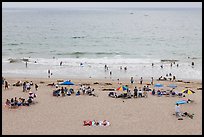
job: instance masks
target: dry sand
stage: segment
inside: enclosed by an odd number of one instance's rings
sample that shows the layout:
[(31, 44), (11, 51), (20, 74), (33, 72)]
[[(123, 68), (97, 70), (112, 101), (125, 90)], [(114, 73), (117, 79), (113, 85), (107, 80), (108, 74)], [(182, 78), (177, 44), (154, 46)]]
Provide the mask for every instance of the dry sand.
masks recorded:
[[(6, 91), (2, 86), (2, 134), (7, 135), (11, 134), (16, 135), (40, 135), (38, 134), (47, 135), (64, 135), (68, 134), (94, 135), (166, 135), (189, 135), (193, 134), (200, 135), (202, 134), (202, 90), (197, 90), (198, 87), (202, 87), (202, 81), (196, 81), (188, 83), (181, 82), (157, 82), (166, 85), (173, 83), (179, 86), (175, 89), (180, 91), (186, 87), (190, 87), (197, 93), (190, 95), (186, 95), (186, 97), (194, 100), (193, 103), (181, 105), (181, 109), (184, 113), (186, 111), (195, 114), (193, 120), (185, 116), (183, 120), (179, 120), (173, 115), (176, 101), (182, 99), (178, 97), (168, 97), (164, 96), (160, 97), (154, 96), (148, 93), (148, 98), (139, 98), (125, 99), (117, 98), (117, 99), (108, 97), (109, 91), (102, 91), (103, 88), (116, 88), (120, 85), (116, 81), (108, 80), (98, 80), (88, 79), (80, 80), (72, 79), (73, 82), (77, 84), (82, 83), (89, 83), (92, 88), (95, 88), (95, 93), (99, 97), (95, 97), (86, 95), (74, 96), (76, 95), (61, 97), (52, 97), (52, 91), (56, 88), (45, 86), (49, 83), (56, 83), (57, 79), (17, 78), (5, 78), (11, 84), (16, 82), (19, 80), (23, 81), (28, 80), (39, 85), (38, 92), (33, 87), (32, 90), (37, 94), (36, 103), (28, 107), (23, 106), (17, 109), (9, 109), (4, 107), (5, 101), (7, 98), (18, 97), (28, 98), (28, 93), (22, 92), (22, 87), (17, 87), (11, 86)], [(83, 120), (105, 120), (105, 119), (110, 121), (111, 125), (106, 127), (83, 127)], [(132, 92), (135, 85), (143, 87), (139, 84), (130, 84), (129, 80), (121, 81), (124, 85), (128, 84)], [(106, 85), (103, 83), (111, 83), (114, 85)], [(100, 84), (92, 84), (97, 81)], [(41, 85), (40, 81), (46, 82)]]

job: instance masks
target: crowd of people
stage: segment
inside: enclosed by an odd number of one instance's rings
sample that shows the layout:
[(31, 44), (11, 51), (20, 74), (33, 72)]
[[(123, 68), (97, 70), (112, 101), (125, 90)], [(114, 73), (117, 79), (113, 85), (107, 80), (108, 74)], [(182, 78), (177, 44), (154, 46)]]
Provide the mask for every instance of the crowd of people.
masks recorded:
[(69, 90), (67, 87), (63, 87), (63, 85), (60, 89), (59, 87), (58, 89), (53, 91), (53, 96), (58, 96), (56, 97), (60, 96), (64, 97), (65, 96), (70, 96), (74, 94), (77, 96), (82, 95), (96, 96), (95, 93), (95, 89), (90, 87), (91, 86), (87, 86), (81, 85), (79, 89), (80, 90), (75, 91), (73, 88), (69, 88)]
[(20, 106), (29, 106), (34, 103), (34, 99), (38, 96), (34, 93), (33, 92), (29, 92), (29, 95), (27, 99), (26, 99), (22, 97), (18, 97), (20, 98), (15, 97), (10, 99), (6, 99), (5, 106), (9, 108), (18, 108)]

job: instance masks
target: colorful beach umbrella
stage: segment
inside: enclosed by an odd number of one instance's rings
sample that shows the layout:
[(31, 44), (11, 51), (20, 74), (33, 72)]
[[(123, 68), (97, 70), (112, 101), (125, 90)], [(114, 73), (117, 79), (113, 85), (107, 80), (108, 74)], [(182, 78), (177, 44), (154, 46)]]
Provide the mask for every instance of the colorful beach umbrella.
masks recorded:
[(128, 87), (126, 86), (121, 86), (116, 89), (118, 91), (124, 91), (128, 89)]
[(174, 84), (169, 84), (168, 87), (172, 88), (176, 88), (178, 86)]
[(195, 93), (193, 90), (189, 89), (185, 89), (181, 91), (183, 92), (181, 93), (191, 94)]
[(153, 86), (155, 87), (163, 87), (163, 84), (160, 84), (158, 83)]

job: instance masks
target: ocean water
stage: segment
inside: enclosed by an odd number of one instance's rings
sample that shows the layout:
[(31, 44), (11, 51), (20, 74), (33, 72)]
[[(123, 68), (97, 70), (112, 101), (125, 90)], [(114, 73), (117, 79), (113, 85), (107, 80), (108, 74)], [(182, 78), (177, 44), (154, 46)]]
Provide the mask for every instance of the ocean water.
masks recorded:
[[(53, 77), (58, 78), (110, 78), (110, 71), (112, 71), (111, 79), (120, 79), (133, 77), (137, 80), (141, 77), (148, 80), (152, 77), (156, 78), (164, 76), (168, 73), (172, 73), (178, 79), (191, 79), (202, 80), (202, 9), (147, 9), (117, 8), (113, 9), (109, 8), (91, 9), (86, 8), (40, 9), (18, 9), (13, 8), (9, 9), (2, 9), (2, 76), (9, 76), (34, 77), (48, 77), (47, 71), (50, 69)], [(123, 67), (127, 66), (127, 71), (119, 69), (121, 65)], [(105, 71), (104, 67), (105, 64), (110, 68)], [(171, 68), (170, 62), (175, 62)], [(191, 62), (195, 63), (194, 67), (191, 66)], [(25, 60), (28, 60), (27, 67)], [(62, 66), (59, 65), (62, 60)], [(163, 68), (159, 67), (163, 64)], [(152, 62), (155, 65), (152, 67)]]

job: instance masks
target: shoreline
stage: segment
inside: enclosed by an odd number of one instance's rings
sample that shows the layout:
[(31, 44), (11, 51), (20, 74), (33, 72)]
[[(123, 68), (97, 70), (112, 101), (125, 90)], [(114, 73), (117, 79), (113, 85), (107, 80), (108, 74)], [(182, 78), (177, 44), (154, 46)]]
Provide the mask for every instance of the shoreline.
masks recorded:
[[(103, 81), (105, 80), (114, 82), (114, 81), (118, 82), (119, 81), (115, 78), (109, 78), (111, 77), (104, 78), (106, 77), (102, 78), (90, 78), (80, 77), (80, 79), (76, 77), (71, 77), (67, 78), (63, 77), (53, 77), (47, 78), (43, 77), (43, 78), (39, 76), (34, 76), (36, 77), (30, 76), (3, 76), (2, 74), (2, 77), (11, 79), (15, 78), (13, 79), (42, 79), (47, 81), (52, 80), (50, 81), (55, 80), (70, 80), (74, 81), (74, 80), (78, 81), (80, 80), (85, 81), (83, 80), (94, 81)], [(154, 83), (157, 82), (157, 83), (162, 82), (180, 83), (185, 82), (190, 82), (202, 84), (202, 80), (196, 79), (178, 79), (183, 81), (182, 82), (174, 81), (165, 80), (167, 81), (161, 81), (154, 79)], [(119, 82), (124, 81), (131, 83), (130, 82), (130, 78), (122, 78), (118, 80), (121, 81)], [(150, 80), (144, 79), (143, 78), (144, 83), (150, 83)], [(139, 85), (139, 79), (138, 79), (136, 81)]]

